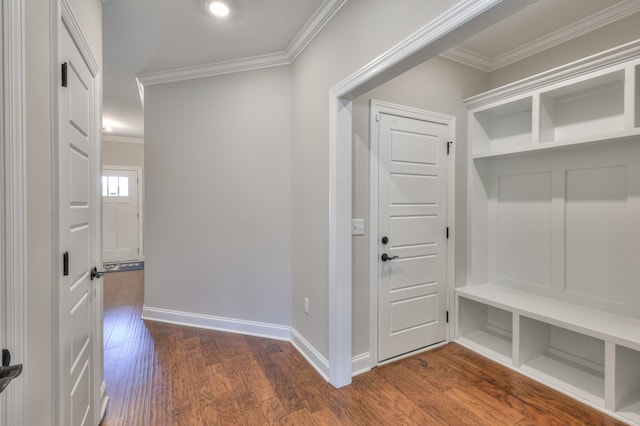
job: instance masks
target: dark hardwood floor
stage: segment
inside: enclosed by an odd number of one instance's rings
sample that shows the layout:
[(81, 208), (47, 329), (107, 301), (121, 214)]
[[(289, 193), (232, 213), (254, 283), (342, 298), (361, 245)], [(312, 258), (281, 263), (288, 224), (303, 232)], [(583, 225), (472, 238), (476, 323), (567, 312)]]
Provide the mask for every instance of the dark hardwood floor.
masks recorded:
[(454, 343), (378, 368), (354, 378), (352, 386), (336, 389), (326, 383), (290, 344), (285, 342), (151, 322), (140, 321), (143, 296), (143, 271), (107, 273), (104, 280), (105, 294), (104, 344), (106, 389), (110, 399), (102, 426), (159, 425), (260, 425), (264, 424), (317, 425), (617, 425), (623, 424), (567, 397), (471, 352)]

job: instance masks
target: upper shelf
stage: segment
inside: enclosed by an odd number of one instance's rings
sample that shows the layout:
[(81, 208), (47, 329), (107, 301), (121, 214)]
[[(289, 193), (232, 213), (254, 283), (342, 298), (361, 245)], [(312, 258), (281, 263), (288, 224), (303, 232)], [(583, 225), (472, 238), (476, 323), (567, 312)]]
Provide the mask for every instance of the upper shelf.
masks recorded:
[(469, 126), (472, 158), (485, 158), (607, 140), (616, 141), (637, 137), (640, 133), (640, 40), (619, 47), (486, 93), (466, 100), (469, 107)]

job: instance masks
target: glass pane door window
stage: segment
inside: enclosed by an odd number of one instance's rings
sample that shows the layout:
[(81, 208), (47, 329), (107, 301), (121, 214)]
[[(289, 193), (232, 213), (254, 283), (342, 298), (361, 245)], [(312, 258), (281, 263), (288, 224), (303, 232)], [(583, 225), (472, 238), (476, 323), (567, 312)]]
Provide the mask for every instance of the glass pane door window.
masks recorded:
[(102, 176), (102, 193), (103, 197), (129, 197), (129, 178), (125, 176)]

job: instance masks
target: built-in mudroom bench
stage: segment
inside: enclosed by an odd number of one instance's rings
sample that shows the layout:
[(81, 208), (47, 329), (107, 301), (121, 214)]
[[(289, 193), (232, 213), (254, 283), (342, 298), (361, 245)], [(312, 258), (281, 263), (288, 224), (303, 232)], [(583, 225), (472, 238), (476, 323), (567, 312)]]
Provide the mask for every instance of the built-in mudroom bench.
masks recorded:
[(467, 286), (456, 288), (456, 342), (628, 423), (640, 424), (640, 44), (639, 40), (467, 99), (469, 114), (469, 258)]

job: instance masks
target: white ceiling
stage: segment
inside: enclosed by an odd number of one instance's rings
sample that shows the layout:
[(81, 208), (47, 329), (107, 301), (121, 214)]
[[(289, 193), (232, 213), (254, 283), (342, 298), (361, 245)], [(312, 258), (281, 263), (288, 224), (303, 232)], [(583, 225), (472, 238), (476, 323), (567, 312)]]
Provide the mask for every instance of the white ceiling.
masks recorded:
[(113, 129), (115, 134), (120, 136), (143, 137), (143, 113), (135, 77), (140, 74), (171, 70), (285, 51), (321, 5), (336, 1), (307, 0), (227, 0), (233, 11), (226, 19), (215, 19), (206, 9), (204, 0), (110, 0), (103, 3), (104, 119)]
[[(291, 61), (329, 18), (341, 7), (345, 0), (229, 0), (233, 13), (226, 19), (215, 19), (206, 11), (204, 0), (108, 0), (103, 5), (104, 57), (104, 123), (111, 125), (115, 136), (143, 137), (143, 114), (136, 79), (137, 75), (175, 75), (177, 70), (188, 68), (204, 69), (210, 73), (212, 69), (233, 69), (233, 64), (245, 64), (257, 61)], [(467, 40), (442, 55), (487, 71), (491, 71), (602, 26), (640, 10), (640, 0), (540, 0), (522, 11)]]

